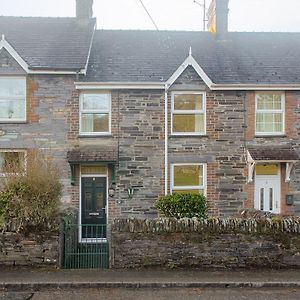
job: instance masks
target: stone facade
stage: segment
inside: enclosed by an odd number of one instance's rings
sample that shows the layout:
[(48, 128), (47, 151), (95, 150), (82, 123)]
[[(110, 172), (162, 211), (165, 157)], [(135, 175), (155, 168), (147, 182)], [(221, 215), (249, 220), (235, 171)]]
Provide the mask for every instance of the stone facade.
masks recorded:
[(112, 237), (111, 262), (113, 268), (131, 268), (158, 267), (175, 268), (179, 267), (192, 268), (231, 268), (300, 267), (299, 244), (300, 239), (299, 230), (299, 220), (252, 220), (235, 219), (231, 218), (226, 220), (214, 219), (204, 222), (189, 219), (175, 220), (162, 219), (158, 220), (117, 220), (112, 227)]
[[(71, 149), (79, 149), (87, 147), (108, 149), (117, 153), (117, 159), (113, 165), (109, 163), (108, 186), (112, 185), (113, 167), (116, 171), (115, 195), (108, 198), (108, 222), (120, 216), (143, 218), (152, 218), (158, 216), (153, 204), (164, 192), (164, 138), (164, 106), (165, 96), (163, 90), (111, 90), (112, 107), (111, 122), (111, 134), (104, 136), (81, 136), (79, 132), (79, 102), (80, 92), (74, 87), (75, 75), (27, 75), (27, 121), (22, 123), (12, 123), (0, 124), (0, 149), (41, 149), (54, 159), (61, 168), (62, 180), (64, 187), (62, 203), (67, 207), (73, 206), (78, 211), (80, 200), (80, 164), (76, 165), (74, 173), (75, 177), (74, 185), (71, 185), (70, 167), (67, 158), (67, 151)], [(252, 208), (254, 201), (254, 183), (247, 183), (247, 173), (246, 150), (249, 145), (290, 145), (298, 151), (300, 122), (299, 110), (300, 92), (286, 91), (286, 135), (281, 137), (258, 137), (254, 136), (255, 116), (255, 93), (243, 91), (210, 91), (192, 67), (188, 67), (168, 90), (169, 121), (168, 136), (168, 174), (173, 163), (204, 163), (207, 167), (206, 179), (207, 183), (206, 189), (210, 215), (225, 217), (235, 215), (242, 207)], [(171, 134), (171, 96), (173, 91), (206, 91), (206, 135), (192, 136), (175, 136)], [(298, 164), (294, 167), (290, 183), (284, 182), (285, 164), (281, 164), (281, 185), (282, 213), (287, 214), (299, 213), (300, 209), (299, 187), (300, 183), (300, 173)], [(6, 50), (2, 50), (0, 54), (1, 75), (24, 75), (22, 68), (12, 59)], [(296, 201), (294, 206), (285, 206), (285, 196), (291, 193), (295, 196)], [(133, 197), (129, 197), (127, 192), (128, 188), (133, 188)], [(168, 181), (168, 192), (170, 192), (170, 181)]]
[(33, 235), (25, 236), (21, 234), (12, 232), (6, 232), (0, 234), (0, 265), (13, 266), (30, 266), (39, 267), (52, 265), (53, 266), (58, 266), (58, 257), (59, 249), (58, 236), (47, 236), (45, 233), (43, 236)]

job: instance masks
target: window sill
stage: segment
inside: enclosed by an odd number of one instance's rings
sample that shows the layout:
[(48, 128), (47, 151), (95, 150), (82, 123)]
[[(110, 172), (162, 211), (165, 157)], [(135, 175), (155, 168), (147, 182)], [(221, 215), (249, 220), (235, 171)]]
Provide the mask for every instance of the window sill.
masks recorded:
[(112, 134), (108, 134), (110, 133), (106, 134), (94, 134), (96, 135), (82, 134), (78, 135), (79, 138), (95, 138), (108, 137), (112, 137)]
[(12, 121), (14, 120), (10, 121), (3, 121), (5, 120), (1, 121), (0, 119), (0, 124), (27, 124), (28, 122), (26, 120), (22, 121)]
[(206, 134), (181, 134), (183, 135), (179, 134), (170, 134), (169, 137), (172, 138), (207, 138), (210, 137)]
[(257, 135), (257, 134), (253, 137), (258, 138), (274, 138), (287, 137), (287, 135), (285, 134), (273, 134), (265, 135), (261, 134), (263, 135)]

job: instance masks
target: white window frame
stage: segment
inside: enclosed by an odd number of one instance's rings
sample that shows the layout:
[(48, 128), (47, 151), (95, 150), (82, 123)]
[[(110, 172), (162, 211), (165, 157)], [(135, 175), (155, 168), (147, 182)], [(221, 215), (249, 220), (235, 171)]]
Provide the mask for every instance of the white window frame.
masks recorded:
[[(197, 136), (202, 135), (206, 135), (206, 92), (196, 91), (175, 91), (171, 93), (171, 134), (173, 135), (177, 135), (181, 136), (184, 135), (191, 136), (195, 135)], [(181, 114), (192, 115), (203, 114), (204, 116), (204, 131), (202, 132), (177, 132), (173, 131), (173, 118), (174, 114)], [(201, 110), (176, 110), (174, 107), (174, 103), (175, 95), (186, 95), (184, 94), (189, 95), (191, 94), (196, 95), (202, 95), (203, 103), (203, 109)]]
[[(284, 135), (285, 133), (285, 92), (281, 92), (275, 91), (272, 92), (268, 91), (262, 91), (260, 92), (256, 92), (255, 95), (255, 135), (260, 136), (269, 136)], [(257, 113), (266, 113), (264, 114), (271, 113), (281, 113), (282, 115), (282, 123), (283, 121), (282, 127), (282, 131), (280, 132), (258, 132), (257, 129), (257, 125), (256, 121), (257, 117)], [(280, 110), (270, 109), (258, 109), (257, 106), (258, 98), (259, 94), (281, 94), (281, 108)]]
[[(24, 153), (24, 173), (22, 173), (22, 174), (26, 173), (27, 165), (27, 151), (23, 149), (0, 149), (0, 153), (12, 153), (10, 152)], [(4, 173), (0, 171), (0, 177), (5, 177), (15, 175), (20, 175), (20, 173), (8, 173), (4, 172)]]
[(23, 102), (24, 102), (24, 118), (0, 118), (0, 123), (17, 123), (26, 122), (27, 120), (27, 86), (26, 77), (22, 76), (0, 76), (0, 79), (20, 79), (24, 80), (25, 86), (25, 98), (17, 97), (10, 97), (10, 96), (3, 98), (0, 95), (0, 100), (19, 100)]
[[(100, 136), (111, 135), (111, 125), (112, 105), (112, 100), (111, 93), (107, 91), (100, 91), (102, 92), (97, 91), (95, 92), (90, 91), (86, 92), (82, 92), (80, 95), (79, 100), (79, 131), (80, 135), (85, 136)], [(82, 114), (89, 114), (87, 113), (94, 114), (108, 114), (109, 116), (109, 131), (97, 132), (83, 132), (82, 129)], [(83, 110), (82, 105), (83, 107), (83, 96), (87, 94), (91, 94), (94, 95), (101, 94), (105, 94), (109, 96), (109, 102), (110, 100), (109, 109), (107, 110)]]
[[(200, 189), (204, 191), (204, 196), (208, 195), (207, 194), (207, 164), (205, 163), (173, 163), (175, 164), (171, 164), (171, 168), (170, 185), (170, 190), (171, 194), (177, 190), (195, 190)], [(174, 184), (174, 167), (176, 167), (177, 166), (202, 166), (203, 170), (203, 184), (201, 187), (200, 183), (198, 186), (185, 186), (175, 187)]]

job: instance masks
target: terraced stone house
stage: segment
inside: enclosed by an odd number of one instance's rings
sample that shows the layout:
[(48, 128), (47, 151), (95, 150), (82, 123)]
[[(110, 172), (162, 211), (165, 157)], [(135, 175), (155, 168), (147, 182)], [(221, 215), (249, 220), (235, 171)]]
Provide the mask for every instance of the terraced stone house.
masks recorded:
[(1, 175), (5, 177), (7, 160), (12, 159), (21, 163), (26, 159), (26, 153), (37, 148), (52, 156), (61, 168), (61, 179), (64, 185), (62, 204), (66, 210), (73, 206), (78, 212), (79, 224), (107, 224), (119, 216), (146, 218), (158, 216), (153, 205), (160, 195), (184, 191), (203, 193), (207, 196), (210, 214), (223, 217), (233, 215), (243, 208), (250, 208), (282, 214), (300, 214), (300, 167), (298, 160), (300, 137), (300, 33), (262, 33), (228, 32), (228, 0), (213, 0), (209, 10), (209, 32), (122, 30), (96, 30), (96, 20), (92, 18), (92, 0), (76, 0), (77, 18), (0, 17), (0, 161)]

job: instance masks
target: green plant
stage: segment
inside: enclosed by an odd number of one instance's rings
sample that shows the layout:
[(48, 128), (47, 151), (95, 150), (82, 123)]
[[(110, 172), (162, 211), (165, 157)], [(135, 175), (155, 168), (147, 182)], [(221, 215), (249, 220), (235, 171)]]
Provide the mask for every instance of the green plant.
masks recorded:
[(25, 233), (38, 233), (42, 231), (56, 231), (58, 227), (59, 200), (61, 196), (62, 186), (60, 182), (59, 169), (51, 160), (40, 153), (34, 151), (27, 155), (26, 168), (26, 172), (12, 173), (5, 178), (5, 182), (0, 194), (0, 219), (3, 227), (9, 228), (13, 227), (15, 231)]
[(199, 218), (207, 218), (207, 206), (206, 197), (202, 194), (180, 193), (176, 193), (172, 195), (163, 196), (157, 201), (155, 206), (159, 211), (162, 214), (166, 217), (173, 217), (178, 219), (187, 217), (188, 218), (196, 217)]

